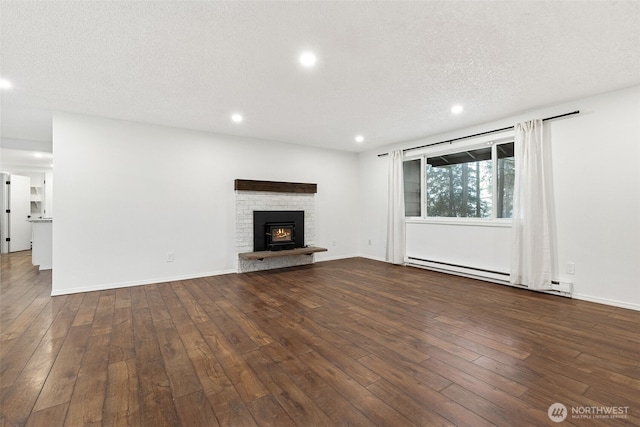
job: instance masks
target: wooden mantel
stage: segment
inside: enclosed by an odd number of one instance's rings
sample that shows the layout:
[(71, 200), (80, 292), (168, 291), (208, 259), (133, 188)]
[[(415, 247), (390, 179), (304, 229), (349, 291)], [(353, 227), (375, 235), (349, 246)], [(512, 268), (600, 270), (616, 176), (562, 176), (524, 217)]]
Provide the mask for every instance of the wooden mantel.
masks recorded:
[(265, 181), (251, 180), (235, 179), (234, 188), (237, 191), (254, 191), (271, 192), (294, 193), (317, 193), (317, 184), (313, 183), (299, 183), (287, 182)]

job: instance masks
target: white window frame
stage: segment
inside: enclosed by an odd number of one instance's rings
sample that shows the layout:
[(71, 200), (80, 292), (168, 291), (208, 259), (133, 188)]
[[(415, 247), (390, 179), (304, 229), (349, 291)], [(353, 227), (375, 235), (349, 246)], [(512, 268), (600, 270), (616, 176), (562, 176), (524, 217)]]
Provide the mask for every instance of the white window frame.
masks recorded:
[[(459, 225), (487, 226), (492, 227), (511, 227), (512, 218), (497, 218), (495, 209), (497, 193), (497, 163), (497, 146), (503, 144), (514, 142), (514, 131), (505, 132), (453, 143), (445, 146), (444, 144), (432, 147), (427, 147), (406, 153), (403, 161), (420, 160), (421, 170), (421, 217), (406, 217), (406, 223), (429, 223)], [(492, 170), (495, 174), (492, 178), (492, 210), (491, 217), (485, 218), (453, 217), (427, 217), (426, 161), (427, 157), (432, 157), (483, 148), (490, 144), (492, 148)]]

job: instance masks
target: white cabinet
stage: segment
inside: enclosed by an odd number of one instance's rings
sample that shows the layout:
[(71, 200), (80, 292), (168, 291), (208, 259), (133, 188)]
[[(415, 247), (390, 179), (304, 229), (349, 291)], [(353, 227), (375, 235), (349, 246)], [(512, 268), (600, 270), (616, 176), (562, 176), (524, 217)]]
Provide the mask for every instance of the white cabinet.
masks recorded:
[(47, 219), (45, 220), (39, 219), (37, 220), (31, 220), (32, 224), (33, 237), (32, 246), (32, 264), (39, 266), (39, 270), (47, 270), (52, 268), (52, 219)]
[(45, 174), (37, 174), (30, 174), (31, 181), (30, 194), (30, 206), (31, 210), (30, 213), (32, 218), (41, 218), (46, 216), (45, 205)]

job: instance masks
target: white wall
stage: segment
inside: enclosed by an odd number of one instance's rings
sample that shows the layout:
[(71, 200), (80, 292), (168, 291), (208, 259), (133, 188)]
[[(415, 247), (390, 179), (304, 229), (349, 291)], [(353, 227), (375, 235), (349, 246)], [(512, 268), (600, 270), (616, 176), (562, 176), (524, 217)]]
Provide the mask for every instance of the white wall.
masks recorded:
[(45, 173), (45, 187), (44, 192), (45, 196), (44, 209), (44, 217), (48, 218), (52, 218), (54, 214), (53, 211), (53, 201), (54, 197), (53, 192), (53, 171), (48, 169)]
[[(360, 224), (359, 248), (363, 256), (379, 259), (384, 257), (384, 244), (386, 209), (386, 158), (377, 155), (395, 148), (407, 148), (454, 138), (507, 126), (526, 119), (547, 117), (579, 109), (581, 114), (544, 123), (549, 130), (553, 151), (558, 249), (558, 279), (573, 282), (575, 298), (588, 300), (636, 309), (640, 309), (640, 166), (640, 86), (540, 109), (493, 122), (436, 136), (377, 149), (359, 154), (360, 203), (365, 212), (375, 213)], [(434, 253), (433, 240), (425, 237), (422, 250), (426, 253)], [(575, 275), (567, 274), (565, 268), (567, 262), (575, 262)], [(502, 251), (493, 244), (484, 246), (491, 252)], [(469, 245), (482, 245), (482, 241), (473, 241)], [(372, 245), (368, 245), (369, 235), (374, 237)]]
[(468, 221), (454, 224), (441, 222), (429, 221), (408, 220), (406, 226), (407, 239), (406, 244), (406, 255), (418, 259), (410, 261), (414, 264), (422, 265), (429, 264), (423, 260), (449, 264), (448, 269), (452, 266), (458, 266), (471, 267), (484, 270), (479, 276), (500, 280), (508, 279), (503, 273), (509, 274), (511, 249), (509, 242), (511, 237), (511, 227), (502, 225), (486, 225), (478, 221)]
[[(582, 114), (546, 123), (552, 137), (558, 231), (558, 260), (560, 279), (574, 282), (574, 297), (626, 307), (640, 309), (640, 91), (640, 86), (541, 109), (466, 129), (369, 151), (357, 155), (279, 143), (68, 114), (55, 114), (53, 131), (56, 162), (55, 198), (53, 294), (58, 294), (187, 278), (235, 271), (234, 247), (234, 178), (319, 183), (316, 198), (316, 245), (329, 248), (329, 252), (315, 255), (319, 261), (358, 255), (384, 260), (386, 237), (387, 157), (376, 156), (393, 148), (406, 148), (507, 126), (526, 119), (545, 117), (578, 109)], [(566, 262), (575, 262), (576, 275), (567, 275), (563, 268)], [(175, 253), (175, 262), (166, 263), (167, 252)], [(288, 160), (281, 162), (284, 150), (290, 150)], [(425, 238), (425, 254), (433, 249)]]
[[(92, 117), (59, 113), (53, 118), (53, 142), (56, 155), (54, 193), (53, 295), (211, 275), (235, 271), (235, 212), (233, 183), (236, 178), (263, 180), (317, 183), (316, 206), (316, 245), (329, 248), (328, 252), (316, 255), (318, 261), (357, 255), (357, 175), (357, 158), (356, 154), (310, 148), (294, 145)], [(174, 252), (175, 262), (166, 262), (168, 252)]]

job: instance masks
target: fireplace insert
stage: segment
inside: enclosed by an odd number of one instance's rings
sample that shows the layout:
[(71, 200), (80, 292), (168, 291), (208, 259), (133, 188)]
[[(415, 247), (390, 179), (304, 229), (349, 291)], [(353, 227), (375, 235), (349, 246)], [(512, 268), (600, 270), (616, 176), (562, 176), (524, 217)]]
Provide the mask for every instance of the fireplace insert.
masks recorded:
[(254, 233), (254, 251), (263, 251), (267, 250), (274, 251), (292, 249), (304, 247), (304, 211), (253, 211), (254, 221), (253, 227)]
[(265, 223), (265, 231), (267, 250), (278, 251), (276, 250), (293, 249), (295, 246), (295, 223), (291, 222), (284, 223)]

